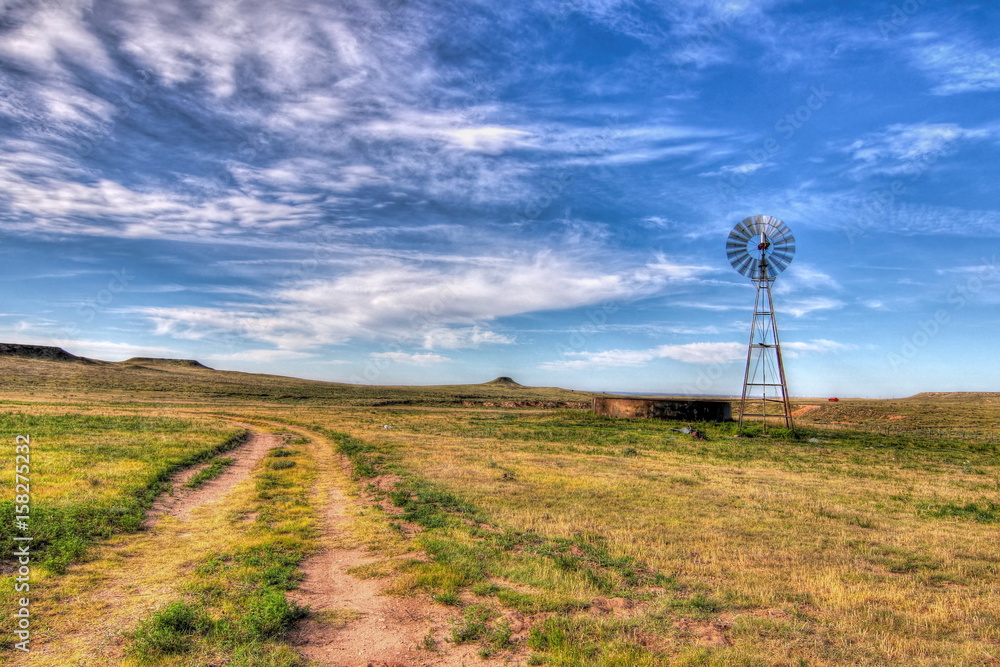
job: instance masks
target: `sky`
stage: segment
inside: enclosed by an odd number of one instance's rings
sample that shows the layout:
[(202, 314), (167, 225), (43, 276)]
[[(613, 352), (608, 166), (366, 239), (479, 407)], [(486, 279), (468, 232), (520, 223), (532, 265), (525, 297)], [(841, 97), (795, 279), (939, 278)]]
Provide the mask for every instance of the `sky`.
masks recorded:
[(47, 0), (3, 3), (0, 18), (0, 341), (60, 346), (75, 354), (116, 362), (134, 356), (195, 358), (215, 368), (367, 384), (461, 384), (509, 376), (523, 384), (597, 391), (737, 395), (741, 389), (755, 289), (726, 259), (725, 240), (733, 226), (750, 215), (773, 215), (792, 229), (798, 245), (793, 262), (774, 284), (774, 301), (791, 395), (901, 397), (924, 391), (1000, 391), (997, 176), (1000, 172), (1000, 4), (985, 1), (639, 0), (442, 1)]

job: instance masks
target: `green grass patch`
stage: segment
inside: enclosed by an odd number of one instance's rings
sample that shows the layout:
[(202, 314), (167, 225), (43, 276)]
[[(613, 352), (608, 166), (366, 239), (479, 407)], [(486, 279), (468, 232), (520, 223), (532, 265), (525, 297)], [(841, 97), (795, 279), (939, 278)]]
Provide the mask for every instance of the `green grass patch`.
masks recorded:
[(289, 449), (282, 447), (277, 447), (270, 450), (267, 455), (269, 457), (279, 458), (296, 456), (300, 454), (297, 450)]
[(142, 622), (128, 646), (133, 655), (156, 657), (168, 653), (157, 649), (148, 638), (164, 636), (164, 645), (190, 656), (186, 664), (227, 664), (260, 667), (300, 667), (305, 663), (281, 641), (293, 624), (308, 614), (308, 610), (288, 600), (286, 592), (297, 587), (303, 578), (299, 565), (317, 546), (316, 513), (309, 504), (309, 490), (315, 477), (315, 468), (310, 458), (299, 457), (296, 465), (273, 469), (268, 464), (275, 461), (288, 461), (286, 457), (265, 457), (254, 476), (252, 490), (244, 504), (233, 515), (256, 513), (258, 517), (237, 543), (237, 548), (210, 551), (195, 568), (186, 588), (199, 604), (168, 608), (180, 618), (196, 617), (199, 623), (167, 625), (169, 632), (157, 630), (166, 623), (157, 614)]
[(569, 616), (561, 615), (550, 617), (531, 628), (527, 646), (534, 651), (528, 664), (539, 665), (557, 665), (561, 667), (618, 667), (624, 665), (632, 667), (652, 667), (670, 663), (644, 646), (637, 622), (621, 619), (600, 619), (578, 615)]
[(150, 661), (163, 656), (189, 652), (193, 649), (197, 638), (206, 636), (213, 630), (214, 624), (211, 618), (202, 607), (179, 600), (167, 605), (157, 611), (147, 620), (141, 623), (131, 637), (133, 653), (145, 661)]
[(235, 459), (227, 457), (225, 458), (216, 458), (207, 466), (195, 474), (185, 484), (186, 487), (194, 489), (200, 488), (207, 482), (220, 476), (224, 471), (228, 467), (235, 463)]
[[(391, 445), (379, 445), (341, 436), (339, 448), (352, 462), (361, 459), (369, 477), (389, 472), (400, 478), (392, 489), (380, 492), (370, 484), (367, 490), (403, 509), (402, 519), (417, 524), (421, 530), (412, 540), (428, 556), (428, 562), (410, 561), (405, 569), (380, 573), (397, 575), (387, 591), (401, 595), (420, 590), (442, 604), (461, 606), (463, 592), (470, 592), (485, 601), (464, 605), (462, 619), (452, 630), (452, 642), (478, 642), (480, 656), (494, 655), (512, 647), (511, 630), (496, 609), (501, 607), (527, 614), (542, 612), (572, 614), (587, 608), (591, 598), (601, 595), (645, 599), (650, 589), (672, 587), (672, 579), (655, 572), (637, 558), (614, 552), (603, 535), (584, 532), (572, 538), (550, 538), (535, 533), (498, 528), (481, 510), (458, 495), (399, 467)], [(494, 583), (494, 578), (533, 588), (529, 593)], [(507, 470), (495, 462), (486, 468)]]
[(987, 524), (1000, 523), (1000, 503), (989, 501), (973, 502), (963, 504), (950, 503), (938, 504), (924, 504), (920, 509), (924, 515), (936, 518), (958, 518)]
[[(57, 415), (34, 416), (18, 413), (0, 414), (0, 430), (10, 434), (28, 435), (31, 439), (31, 479), (30, 528), (33, 558), (51, 572), (61, 573), (72, 563), (81, 559), (92, 542), (118, 533), (138, 531), (153, 500), (167, 488), (170, 477), (178, 471), (212, 458), (245, 442), (249, 434), (244, 430), (214, 428), (189, 420), (127, 416)], [(13, 526), (15, 515), (22, 514), (10, 499), (0, 502), (0, 525)], [(0, 531), (0, 550), (9, 553), (14, 549), (13, 531)], [(0, 453), (0, 465), (12, 470), (14, 447)]]

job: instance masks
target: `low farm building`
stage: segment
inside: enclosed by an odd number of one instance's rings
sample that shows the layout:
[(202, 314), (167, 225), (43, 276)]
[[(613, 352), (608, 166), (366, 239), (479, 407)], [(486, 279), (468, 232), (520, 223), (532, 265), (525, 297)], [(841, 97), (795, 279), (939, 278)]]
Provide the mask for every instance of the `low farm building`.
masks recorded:
[(642, 418), (687, 421), (727, 421), (732, 419), (732, 406), (729, 400), (676, 399), (604, 396), (595, 396), (592, 403), (592, 410), (594, 414), (626, 418)]

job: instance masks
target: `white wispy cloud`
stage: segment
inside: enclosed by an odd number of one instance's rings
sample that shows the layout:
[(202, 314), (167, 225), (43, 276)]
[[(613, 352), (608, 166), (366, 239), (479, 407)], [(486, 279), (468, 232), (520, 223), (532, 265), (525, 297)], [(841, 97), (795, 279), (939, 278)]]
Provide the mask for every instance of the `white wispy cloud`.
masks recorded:
[[(112, 149), (126, 117), (140, 114), (131, 102), (123, 115), (117, 98), (139, 84), (144, 101), (149, 93), (176, 106), (187, 119), (226, 130), (232, 144), (215, 146), (211, 153), (190, 153), (197, 161), (213, 160), (176, 175), (195, 195), (186, 201), (169, 172), (143, 174), (151, 182), (139, 188), (109, 179), (75, 179), (52, 170), (32, 179), (14, 179), (6, 189), (17, 213), (36, 212), (66, 233), (147, 236), (234, 234), (317, 216), (317, 201), (300, 203), (303, 188), (346, 194), (377, 186), (418, 196), (470, 203), (508, 202), (513, 191), (528, 199), (538, 194), (531, 164), (496, 160), (497, 156), (532, 145), (533, 130), (483, 98), (438, 100), (450, 92), (448, 72), (437, 69), (433, 50), (427, 47), (440, 11), (410, 2), (386, 8), (383, 3), (360, 0), (347, 7), (318, 1), (270, 4), (247, 0), (179, 6), (124, 0), (116, 4), (115, 44), (105, 44), (89, 17), (90, 2), (62, 2), (47, 10), (39, 30), (16, 29), (5, 35), (0, 57), (37, 69), (37, 77), (26, 77), (0, 98), (0, 112), (39, 128), (26, 153), (58, 152), (70, 164), (94, 147)], [(113, 93), (94, 93), (109, 80), (116, 84)], [(126, 225), (100, 222), (126, 219), (133, 210), (135, 220)], [(102, 77), (104, 81), (79, 76), (80, 70)], [(296, 157), (277, 157), (291, 147)], [(108, 49), (114, 47), (120, 59), (110, 59)], [(333, 198), (327, 195), (322, 202), (328, 209)], [(30, 234), (30, 223), (17, 228)]]
[(109, 178), (86, 182), (72, 179), (68, 166), (38, 159), (33, 173), (26, 174), (25, 161), (18, 161), (0, 167), (0, 191), (5, 197), (11, 219), (6, 229), (27, 234), (70, 234), (140, 238), (208, 238), (293, 227), (319, 219), (322, 211), (310, 206), (295, 206), (269, 201), (235, 192), (227, 193), (211, 201), (197, 201), (170, 190), (154, 191), (139, 191)]
[(854, 141), (844, 149), (857, 164), (854, 171), (857, 175), (866, 177), (876, 174), (920, 174), (939, 158), (954, 153), (962, 142), (987, 140), (997, 136), (993, 130), (985, 128), (966, 128), (954, 123), (917, 123), (913, 124), (893, 124), (881, 132), (873, 133)]
[(952, 95), (966, 93), (994, 91), (1000, 89), (1000, 48), (984, 45), (977, 40), (966, 37), (944, 37), (931, 33), (922, 33), (915, 38), (920, 42), (913, 50), (914, 59), (918, 67), (934, 80), (938, 82), (931, 92), (938, 95)]
[(477, 348), (483, 345), (504, 345), (516, 343), (515, 338), (477, 326), (461, 328), (447, 328), (443, 327), (429, 330), (424, 333), (422, 346), (427, 349), (440, 349)]
[(373, 353), (368, 356), (374, 359), (384, 359), (391, 362), (409, 365), (424, 366), (442, 363), (452, 361), (447, 357), (433, 353), (416, 353), (394, 352), (384, 352), (380, 353)]
[(308, 353), (298, 352), (290, 350), (257, 349), (225, 354), (209, 354), (205, 356), (206, 359), (214, 361), (239, 361), (260, 362), (265, 363), (269, 362), (295, 360), (310, 358), (314, 358), (316, 355)]
[[(121, 2), (120, 30), (124, 36), (124, 50), (144, 65), (155, 71), (166, 85), (175, 86), (196, 81), (204, 83), (212, 95), (223, 100), (237, 93), (242, 85), (250, 82), (271, 94), (295, 94), (315, 84), (343, 80), (376, 65), (376, 55), (367, 46), (358, 28), (369, 17), (364, 13), (367, 3), (357, 3), (353, 19), (338, 6), (320, 2), (268, 3), (245, 1), (199, 3), (198, 11), (168, 3), (152, 4), (136, 0)], [(252, 64), (257, 73), (254, 82), (244, 80), (246, 64)]]
[(774, 166), (774, 163), (768, 162), (749, 162), (733, 165), (725, 165), (717, 170), (699, 173), (699, 176), (706, 177), (728, 177), (734, 174), (747, 175), (752, 174), (761, 169)]
[(807, 354), (822, 354), (854, 350), (858, 349), (858, 345), (841, 343), (826, 339), (813, 339), (807, 342), (801, 341), (786, 342), (781, 345), (784, 354), (792, 358), (798, 357)]
[(659, 359), (671, 359), (685, 363), (696, 364), (730, 363), (746, 357), (746, 344), (731, 342), (703, 342), (673, 345), (665, 345), (639, 350), (617, 349), (592, 352), (588, 351), (568, 352), (564, 355), (572, 359), (546, 362), (540, 366), (545, 370), (568, 370), (640, 367)]
[(844, 301), (830, 297), (824, 296), (803, 296), (801, 297), (793, 297), (782, 299), (781, 305), (779, 309), (782, 313), (789, 313), (797, 318), (811, 314), (818, 311), (841, 309), (846, 305)]
[(838, 292), (843, 289), (839, 282), (824, 271), (811, 264), (794, 260), (788, 269), (781, 274), (773, 289), (774, 293), (782, 295), (798, 294), (809, 291)]
[(677, 265), (661, 256), (651, 263), (615, 271), (599, 271), (571, 257), (545, 252), (537, 254), (458, 262), (429, 267), (413, 265), (396, 260), (350, 270), (336, 277), (303, 280), (271, 291), (261, 306), (250, 308), (233, 305), (177, 307), (143, 307), (137, 311), (152, 322), (156, 334), (188, 339), (235, 338), (267, 342), (281, 349), (301, 350), (358, 339), (399, 339), (431, 348), (452, 348), (513, 343), (513, 338), (491, 330), (487, 323), (502, 317), (540, 311), (563, 310), (598, 303), (642, 298), (700, 275), (705, 267)]
[(86, 19), (93, 8), (92, 0), (68, 0), (58, 3), (19, 3), (3, 8), (13, 27), (0, 42), (0, 57), (18, 62), (23, 66), (32, 68), (37, 73), (57, 78), (66, 74), (67, 64), (75, 61), (106, 73), (113, 73), (115, 69), (102, 41), (88, 29)]
[[(659, 359), (670, 359), (688, 364), (727, 364), (746, 360), (747, 343), (729, 342), (698, 342), (696, 343), (665, 345), (640, 350), (617, 349), (592, 352), (588, 351), (566, 352), (567, 359), (542, 363), (541, 368), (552, 371), (641, 367)], [(814, 339), (807, 342), (788, 342), (781, 344), (785, 354), (793, 358), (809, 354), (822, 354), (856, 349), (856, 346), (825, 339)]]
[(469, 114), (467, 110), (431, 113), (409, 109), (398, 112), (390, 119), (374, 121), (358, 129), (362, 132), (369, 133), (384, 140), (400, 139), (415, 140), (433, 140), (445, 143), (452, 147), (468, 151), (496, 155), (514, 148), (531, 146), (529, 140), (533, 133), (519, 128), (469, 123)]
[(980, 261), (976, 264), (955, 266), (943, 268), (935, 269), (935, 273), (939, 275), (957, 274), (982, 276), (986, 274), (996, 274), (1000, 268), (998, 264), (997, 254), (994, 252), (980, 256)]

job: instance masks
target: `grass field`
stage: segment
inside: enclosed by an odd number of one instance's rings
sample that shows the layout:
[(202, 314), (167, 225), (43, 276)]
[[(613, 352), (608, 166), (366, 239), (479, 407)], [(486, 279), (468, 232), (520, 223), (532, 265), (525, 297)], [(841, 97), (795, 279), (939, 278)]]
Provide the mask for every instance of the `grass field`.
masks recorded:
[[(13, 441), (17, 434), (30, 438), (30, 454), (32, 550), (49, 571), (62, 571), (67, 563), (81, 556), (91, 541), (117, 532), (138, 530), (146, 511), (171, 474), (238, 444), (246, 431), (214, 421), (130, 415), (87, 414), (70, 412), (33, 414), (20, 410), (0, 413), (0, 428)], [(13, 475), (6, 475), (1, 486), (5, 494), (0, 503), (0, 521), (6, 530), (0, 533), (0, 544), (6, 554), (14, 549), (13, 530), (15, 512)], [(0, 465), (4, 471), (14, 471), (15, 445), (0, 450)]]
[[(430, 577), (426, 571), (406, 573), (413, 585), (436, 595), (455, 595), (490, 583), (518, 593), (514, 604), (526, 612), (563, 611), (540, 622), (530, 642), (536, 664), (619, 665), (627, 653), (631, 664), (782, 665), (987, 665), (998, 657), (1000, 602), (995, 595), (1000, 559), (994, 547), (1000, 537), (1000, 461), (995, 446), (882, 437), (853, 432), (806, 431), (795, 441), (735, 438), (733, 428), (702, 424), (709, 441), (692, 440), (669, 423), (615, 420), (582, 413), (534, 414), (382, 411), (338, 419), (340, 429), (373, 444), (387, 470), (405, 476), (406, 498), (427, 496), (432, 507), (449, 507), (466, 522), (426, 522), (417, 543), (435, 557), (431, 570), (441, 564), (458, 572)], [(631, 599), (627, 614), (594, 616), (592, 601), (603, 596)], [(393, 430), (375, 429), (373, 420), (394, 425)], [(404, 503), (418, 523), (421, 509)], [(433, 501), (439, 491), (451, 500)]]
[[(476, 645), (481, 655), (506, 658), (513, 664), (580, 665), (990, 665), (1000, 663), (1000, 451), (996, 442), (1000, 395), (927, 395), (888, 401), (796, 402), (820, 406), (801, 415), (796, 434), (736, 438), (733, 425), (699, 424), (707, 441), (680, 432), (681, 423), (600, 418), (578, 408), (503, 408), (504, 403), (582, 402), (583, 393), (502, 385), (420, 388), (356, 388), (182, 367), (98, 368), (91, 381), (83, 365), (6, 359), (18, 380), (0, 391), (0, 419), (9, 448), (0, 454), (3, 470), (13, 470), (13, 437), (31, 434), (34, 504), (51, 516), (42, 595), (63, 595), (88, 542), (141, 543), (135, 520), (169, 471), (218, 454), (240, 430), (226, 416), (261, 425), (282, 423), (308, 437), (293, 457), (271, 457), (256, 470), (255, 482), (232, 497), (226, 521), (204, 528), (218, 537), (210, 549), (188, 555), (180, 586), (151, 602), (136, 620), (128, 659), (149, 664), (301, 664), (280, 638), (300, 611), (278, 600), (296, 582), (295, 565), (310, 550), (316, 506), (307, 498), (317, 447), (334, 447), (349, 460), (358, 499), (366, 503), (354, 518), (353, 533), (384, 559), (356, 573), (381, 579), (391, 594), (425, 596), (461, 615), (447, 641)], [(270, 502), (276, 513), (246, 536), (241, 517), (257, 516)], [(53, 606), (47, 618), (54, 633), (66, 621)], [(11, 475), (4, 473), (1, 502), (12, 496)], [(279, 560), (274, 544), (285, 544), (292, 557)]]

